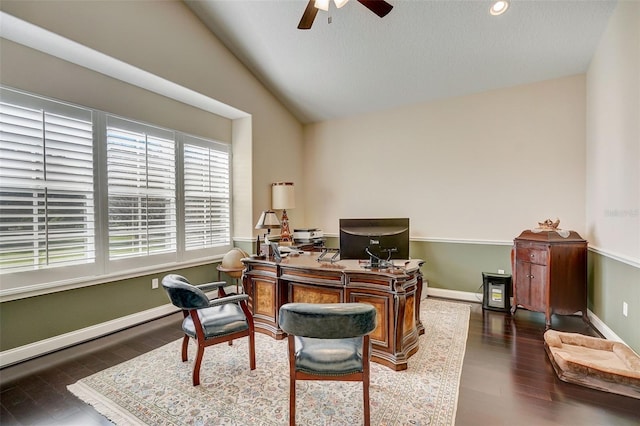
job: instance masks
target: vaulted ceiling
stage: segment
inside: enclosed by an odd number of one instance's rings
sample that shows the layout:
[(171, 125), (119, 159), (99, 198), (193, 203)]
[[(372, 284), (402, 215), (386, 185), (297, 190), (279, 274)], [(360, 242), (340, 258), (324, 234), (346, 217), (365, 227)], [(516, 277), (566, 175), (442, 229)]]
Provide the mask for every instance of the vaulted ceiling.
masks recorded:
[(386, 17), (381, 19), (355, 0), (337, 10), (332, 1), (329, 12), (319, 11), (311, 30), (298, 30), (297, 26), (308, 0), (184, 0), (187, 4), (225, 45), (304, 123), (335, 119), (370, 112), (572, 75), (586, 72), (591, 59), (616, 3), (612, 0), (512, 0), (509, 10), (502, 16), (491, 16), (488, 12), (491, 0), (387, 0), (395, 7)]

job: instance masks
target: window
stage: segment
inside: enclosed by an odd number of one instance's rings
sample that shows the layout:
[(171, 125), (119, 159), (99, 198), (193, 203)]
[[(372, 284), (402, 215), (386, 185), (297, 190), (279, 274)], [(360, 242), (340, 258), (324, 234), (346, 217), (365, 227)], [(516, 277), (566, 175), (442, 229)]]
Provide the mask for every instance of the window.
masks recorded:
[(60, 280), (85, 280), (106, 275), (126, 274), (144, 267), (148, 270), (172, 263), (210, 261), (212, 255), (223, 254), (231, 248), (231, 157), (229, 145), (188, 135), (105, 113), (0, 87), (0, 292), (35, 285), (55, 286)]
[(109, 255), (110, 260), (129, 257), (146, 256), (152, 254), (176, 252), (176, 199), (175, 146), (173, 133), (163, 130), (109, 116), (107, 116), (107, 155)]
[(188, 251), (197, 249), (226, 246), (231, 245), (230, 214), (230, 157), (227, 146), (222, 144), (210, 145), (198, 144), (197, 138), (185, 138), (183, 153), (184, 159), (185, 235), (185, 249)]
[(0, 109), (0, 270), (26, 270), (93, 262), (95, 258), (95, 229), (94, 224), (92, 111), (67, 105), (39, 101), (40, 107), (21, 106), (12, 102), (13, 93), (3, 91)]

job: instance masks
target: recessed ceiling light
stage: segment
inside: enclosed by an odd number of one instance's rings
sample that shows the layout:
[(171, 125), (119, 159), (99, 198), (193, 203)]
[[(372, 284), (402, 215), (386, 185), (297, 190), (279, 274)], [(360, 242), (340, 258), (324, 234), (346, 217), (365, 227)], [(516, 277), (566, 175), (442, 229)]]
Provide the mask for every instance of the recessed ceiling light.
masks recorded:
[(509, 7), (509, 2), (506, 0), (499, 0), (495, 2), (494, 2), (490, 8), (490, 14), (494, 16), (497, 16), (502, 14), (506, 12), (506, 11)]

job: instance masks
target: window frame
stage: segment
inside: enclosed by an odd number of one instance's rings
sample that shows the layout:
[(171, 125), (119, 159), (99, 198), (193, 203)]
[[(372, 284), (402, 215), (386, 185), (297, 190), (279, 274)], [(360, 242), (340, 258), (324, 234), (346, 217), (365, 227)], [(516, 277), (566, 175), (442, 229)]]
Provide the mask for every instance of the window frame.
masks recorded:
[[(104, 114), (105, 123), (104, 132), (100, 128), (100, 132), (103, 139), (101, 145), (104, 158), (103, 164), (106, 169), (108, 165), (108, 141), (107, 130), (110, 120), (121, 127), (126, 127), (126, 130), (144, 133), (151, 133), (156, 137), (173, 138), (174, 150), (174, 187), (173, 200), (175, 208), (174, 213), (176, 226), (174, 252), (150, 254), (145, 256), (121, 257), (111, 257), (110, 246), (110, 221), (108, 216), (101, 224), (106, 228), (102, 235), (104, 239), (101, 245), (105, 250), (105, 260), (107, 272), (116, 269), (133, 269), (142, 266), (152, 266), (158, 263), (164, 263), (177, 262), (179, 255), (179, 246), (177, 242), (181, 227), (177, 214), (178, 206), (177, 196), (180, 190), (177, 177), (178, 171), (181, 167), (177, 157), (178, 145), (176, 136), (178, 132), (151, 125), (111, 114)], [(105, 171), (106, 176), (100, 197), (104, 203), (103, 212), (109, 212), (110, 206), (109, 198), (110, 194), (108, 170)]]
[[(222, 257), (233, 245), (233, 188), (232, 151), (231, 144), (166, 128), (145, 122), (58, 100), (0, 85), (3, 101), (18, 99), (31, 107), (46, 103), (63, 105), (90, 110), (93, 116), (94, 196), (95, 262), (88, 264), (17, 271), (0, 271), (0, 296), (4, 299), (18, 298), (115, 281), (153, 273), (207, 264)], [(174, 252), (129, 258), (109, 260), (107, 153), (106, 132), (107, 116), (162, 130), (174, 134), (175, 188), (175, 224), (176, 246)], [(229, 241), (226, 245), (187, 252), (185, 248), (184, 194), (184, 163), (183, 152), (185, 140), (190, 141), (196, 140), (213, 148), (225, 147), (229, 161)]]
[[(206, 256), (208, 252), (212, 250), (216, 251), (221, 255), (225, 254), (233, 244), (233, 219), (232, 196), (233, 192), (232, 153), (231, 146), (223, 143), (209, 140), (182, 133), (179, 137), (179, 147), (180, 159), (178, 160), (183, 167), (179, 177), (182, 181), (178, 184), (183, 190), (178, 194), (182, 199), (178, 202), (179, 208), (179, 216), (183, 225), (183, 232), (178, 240), (181, 247), (180, 251), (183, 255), (183, 259), (191, 259)], [(228, 214), (228, 244), (224, 246), (190, 249), (186, 247), (186, 239), (187, 235), (186, 222), (186, 186), (184, 181), (185, 173), (185, 145), (193, 145), (215, 151), (225, 152), (228, 158)], [(230, 247), (222, 249), (219, 247)]]

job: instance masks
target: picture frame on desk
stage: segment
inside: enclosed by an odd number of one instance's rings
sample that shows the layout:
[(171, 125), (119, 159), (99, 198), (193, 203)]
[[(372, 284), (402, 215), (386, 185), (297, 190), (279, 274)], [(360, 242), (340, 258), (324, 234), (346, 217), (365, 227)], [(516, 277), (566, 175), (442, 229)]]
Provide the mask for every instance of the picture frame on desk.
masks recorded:
[(264, 257), (268, 258), (272, 257), (273, 253), (272, 252), (272, 247), (271, 243), (265, 242), (260, 245), (260, 250), (259, 254)]

